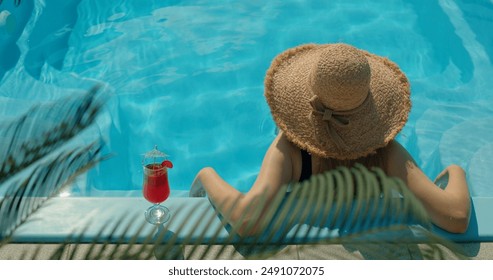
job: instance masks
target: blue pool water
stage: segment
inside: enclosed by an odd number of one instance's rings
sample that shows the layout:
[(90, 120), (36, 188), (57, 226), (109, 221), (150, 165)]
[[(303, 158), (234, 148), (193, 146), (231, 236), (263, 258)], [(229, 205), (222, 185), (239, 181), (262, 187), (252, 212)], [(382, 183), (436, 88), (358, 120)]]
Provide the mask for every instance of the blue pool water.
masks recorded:
[(493, 64), (493, 1), (412, 0), (360, 1), (335, 0), (219, 1), (146, 1), (136, 0), (114, 1), (79, 0), (22, 1), (20, 7), (13, 7), (13, 1), (4, 0), (0, 7), (0, 113), (4, 122), (21, 114), (35, 103), (48, 102), (89, 88), (95, 83), (103, 83), (111, 96), (104, 113), (91, 133), (99, 134), (107, 140), (107, 151), (115, 155), (79, 179), (72, 189), (72, 195), (128, 194), (137, 195), (142, 184), (141, 155), (156, 145), (169, 155), (175, 166), (170, 172), (170, 183), (175, 194), (187, 190), (196, 173), (204, 166), (213, 166), (229, 182), (242, 191), (248, 190), (260, 167), (263, 155), (275, 133), (275, 127), (263, 96), (263, 79), (273, 57), (284, 49), (305, 43), (345, 42), (389, 58), (398, 63), (411, 80), (413, 109), (408, 123), (397, 139), (407, 148), (430, 177), (434, 177), (446, 166), (453, 163), (461, 165), (467, 172), (472, 196), (493, 197), (493, 188), (489, 184), (493, 179)]

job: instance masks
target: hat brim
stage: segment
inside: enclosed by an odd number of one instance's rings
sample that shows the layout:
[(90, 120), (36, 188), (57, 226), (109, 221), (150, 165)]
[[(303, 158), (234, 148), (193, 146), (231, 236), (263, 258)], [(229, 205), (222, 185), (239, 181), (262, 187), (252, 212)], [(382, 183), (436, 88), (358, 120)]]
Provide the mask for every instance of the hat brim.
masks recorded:
[(265, 96), (272, 113), (273, 119), (289, 140), (301, 148), (319, 157), (341, 159), (354, 159), (363, 157), (388, 144), (401, 130), (407, 121), (411, 106), (409, 81), (396, 64), (386, 58), (378, 56), (362, 50), (358, 50), (367, 58), (371, 71), (370, 89), (368, 99), (361, 109), (349, 117), (349, 125), (345, 127), (333, 127), (345, 142), (346, 146), (342, 148), (333, 141), (325, 128), (327, 124), (319, 120), (311, 120), (312, 107), (309, 102), (313, 95), (309, 87), (309, 73), (317, 62), (320, 54), (328, 45), (308, 44), (289, 49), (275, 57), (266, 75), (265, 82)]

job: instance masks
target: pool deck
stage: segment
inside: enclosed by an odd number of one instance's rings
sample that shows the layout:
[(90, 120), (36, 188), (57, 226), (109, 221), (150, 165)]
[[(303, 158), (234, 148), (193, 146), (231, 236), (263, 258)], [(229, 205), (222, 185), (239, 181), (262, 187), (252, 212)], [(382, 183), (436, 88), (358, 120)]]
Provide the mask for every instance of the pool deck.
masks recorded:
[[(30, 217), (28, 221), (18, 229), (13, 237), (12, 243), (0, 250), (0, 259), (15, 259), (19, 252), (37, 247), (41, 243), (45, 243), (42, 248), (48, 252), (40, 255), (41, 259), (58, 243), (63, 242), (71, 235), (82, 243), (90, 242), (95, 239), (101, 242), (122, 240), (130, 241), (135, 232), (140, 232), (135, 243), (144, 243), (148, 236), (156, 236), (164, 232), (177, 239), (177, 243), (192, 243), (205, 244), (210, 241), (217, 244), (231, 242), (229, 234), (207, 199), (201, 198), (171, 197), (164, 204), (171, 210), (172, 218), (165, 226), (158, 227), (144, 222), (143, 211), (151, 205), (141, 197), (69, 197), (67, 198), (55, 198), (49, 201), (47, 205)], [(455, 242), (464, 250), (467, 257), (474, 259), (493, 259), (493, 228), (493, 224), (489, 216), (488, 208), (493, 204), (493, 198), (473, 198), (473, 213), (468, 231), (464, 234), (449, 234), (435, 228), (435, 232)], [(287, 246), (274, 258), (301, 259), (323, 259), (372, 258), (363, 252), (355, 255), (358, 250), (344, 245), (314, 245), (292, 244)], [(236, 256), (231, 245), (231, 253), (227, 256), (234, 259), (241, 258), (241, 254)], [(206, 238), (218, 232), (220, 236), (212, 241)], [(86, 232), (83, 237), (77, 237), (82, 231)], [(187, 256), (185, 249), (185, 257), (193, 260), (194, 256)], [(413, 251), (406, 248), (407, 253)], [(187, 237), (190, 233), (191, 240)]]
[[(291, 245), (287, 246), (268, 259), (283, 260), (326, 260), (379, 259), (374, 252), (367, 250), (359, 250), (354, 246), (340, 244), (342, 245)], [(58, 248), (58, 244), (32, 244), (16, 243), (14, 244), (9, 244), (0, 249), (0, 260), (16, 260), (26, 258), (31, 259), (30, 257), (35, 251), (39, 251), (36, 260), (47, 260)], [(206, 251), (205, 246), (199, 248), (193, 252), (185, 246), (184, 249), (184, 256), (185, 260), (206, 259), (241, 260), (246, 258), (232, 246), (223, 247), (218, 245), (214, 245)], [(493, 243), (485, 242), (477, 243), (473, 242), (471, 243), (459, 243), (458, 245), (470, 260), (493, 260)], [(65, 250), (60, 259), (62, 260), (69, 259), (77, 260), (84, 259), (84, 254), (87, 253), (89, 245), (83, 244), (77, 246), (71, 245)], [(398, 252), (398, 259), (420, 259), (419, 253), (415, 253), (410, 246), (406, 246), (400, 247), (396, 245), (391, 248), (394, 252)], [(112, 245), (106, 245), (105, 250), (109, 253), (114, 249)], [(446, 259), (456, 259), (451, 255), (447, 255)], [(205, 259), (202, 255), (206, 252)], [(137, 246), (136, 250), (141, 249)]]

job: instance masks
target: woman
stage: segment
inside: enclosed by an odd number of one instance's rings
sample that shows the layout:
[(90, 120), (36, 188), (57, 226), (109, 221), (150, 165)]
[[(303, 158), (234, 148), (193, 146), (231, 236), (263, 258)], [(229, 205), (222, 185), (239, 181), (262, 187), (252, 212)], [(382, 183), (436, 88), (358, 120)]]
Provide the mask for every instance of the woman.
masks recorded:
[[(470, 203), (468, 187), (463, 169), (455, 165), (448, 166), (438, 177), (448, 176), (448, 183), (445, 189), (438, 187), (418, 167), (412, 157), (394, 138), (406, 123), (411, 106), (409, 81), (398, 66), (389, 60), (345, 44), (328, 44), (322, 45), (308, 44), (289, 49), (276, 57), (268, 70), (265, 81), (265, 95), (275, 122), (281, 131), (267, 150), (258, 177), (247, 194), (241, 193), (226, 182), (211, 168), (204, 168), (197, 175), (191, 189), (190, 196), (208, 195), (211, 202), (223, 213), (232, 209), (228, 220), (235, 224), (262, 195), (267, 195), (267, 200), (273, 199), (283, 185), (309, 178), (311, 174), (318, 174), (340, 165), (351, 166), (357, 161), (369, 167), (376, 166), (382, 168), (387, 175), (400, 178), (423, 204), (434, 224), (450, 232), (461, 233), (466, 231), (469, 223)], [(247, 235), (256, 234), (257, 228), (246, 230), (240, 226), (240, 234)]]

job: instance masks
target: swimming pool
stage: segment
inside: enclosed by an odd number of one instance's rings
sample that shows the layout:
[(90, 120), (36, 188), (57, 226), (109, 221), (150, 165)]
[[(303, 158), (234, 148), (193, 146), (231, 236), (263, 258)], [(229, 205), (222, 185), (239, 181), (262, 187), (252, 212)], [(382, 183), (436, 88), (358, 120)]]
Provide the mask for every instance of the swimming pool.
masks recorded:
[(0, 50), (3, 55), (0, 65), (0, 110), (4, 121), (25, 111), (34, 103), (50, 101), (89, 88), (96, 83), (103, 83), (111, 96), (104, 113), (98, 120), (98, 131), (107, 141), (107, 150), (116, 156), (102, 163), (76, 182), (69, 193), (73, 196), (141, 196), (141, 155), (156, 145), (169, 155), (175, 166), (169, 173), (173, 196), (184, 195), (197, 172), (204, 166), (213, 166), (229, 182), (242, 191), (248, 190), (258, 171), (265, 151), (275, 134), (275, 127), (263, 96), (263, 78), (272, 58), (284, 49), (305, 43), (345, 42), (389, 58), (398, 63), (411, 80), (413, 106), (409, 122), (397, 138), (411, 153), (429, 176), (434, 177), (446, 166), (453, 163), (461, 165), (467, 172), (472, 197), (493, 197), (491, 165), (493, 166), (493, 67), (493, 40), (489, 33), (493, 28), (493, 1), (414, 0), (410, 1), (313, 1), (290, 0), (284, 1), (145, 1), (133, 0), (119, 1), (75, 0), (52, 0), (48, 1), (23, 1), (19, 7), (13, 7), (13, 1), (4, 1), (0, 7)]

